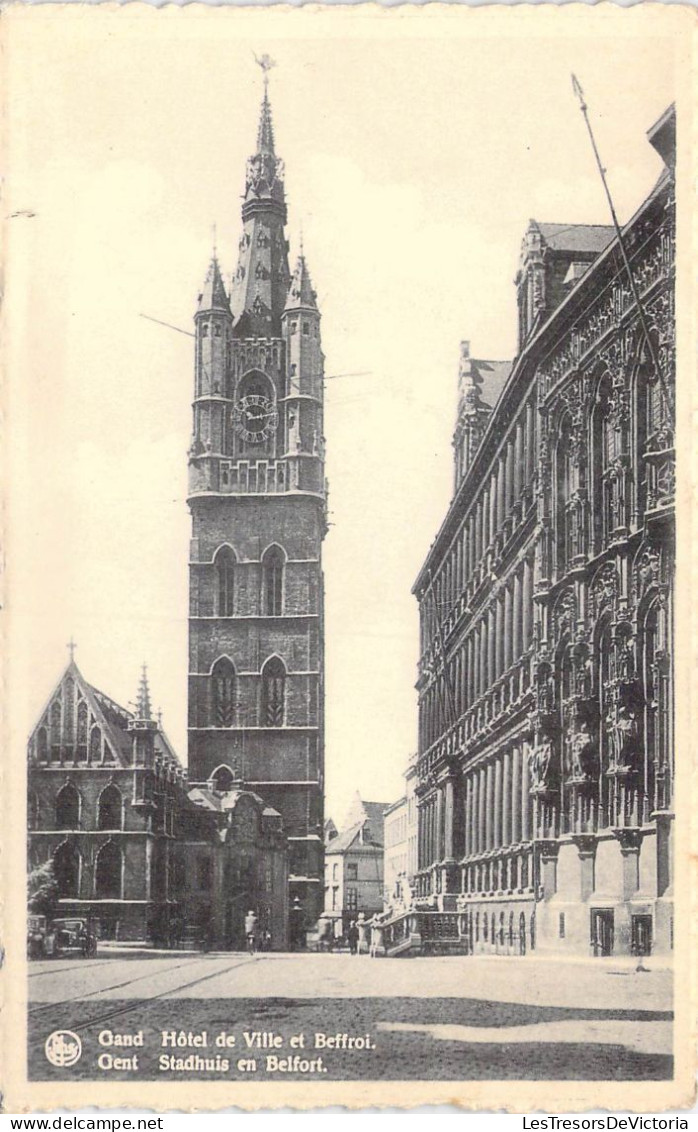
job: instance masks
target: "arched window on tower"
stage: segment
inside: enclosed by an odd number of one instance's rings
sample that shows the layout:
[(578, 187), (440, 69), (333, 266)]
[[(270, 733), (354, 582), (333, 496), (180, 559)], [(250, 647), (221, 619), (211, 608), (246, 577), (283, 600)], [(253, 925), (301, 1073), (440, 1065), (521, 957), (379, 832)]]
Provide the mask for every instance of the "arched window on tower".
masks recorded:
[(280, 616), (283, 611), (284, 569), (285, 557), (280, 547), (272, 546), (265, 551), (262, 561), (262, 583), (263, 587), (262, 600), (263, 613), (268, 616)]
[(235, 777), (231, 769), (227, 766), (222, 765), (217, 768), (211, 776), (210, 781), (213, 790), (219, 793), (226, 793), (233, 789), (235, 782)]
[(98, 808), (98, 829), (103, 830), (113, 830), (120, 829), (122, 825), (122, 794), (116, 785), (111, 783), (100, 793)]
[(68, 783), (59, 790), (56, 797), (55, 810), (56, 829), (75, 829), (79, 828), (80, 808), (80, 799), (77, 789), (72, 784)]
[(227, 546), (220, 549), (215, 556), (216, 586), (217, 592), (217, 612), (219, 617), (230, 617), (234, 616), (235, 590), (235, 574), (236, 560), (233, 551)]
[(76, 845), (68, 842), (63, 842), (56, 850), (53, 859), (54, 873), (60, 898), (77, 898), (80, 894), (80, 873), (81, 859), (79, 851)]
[(221, 658), (214, 666), (212, 672), (212, 689), (213, 725), (219, 727), (228, 727), (233, 726), (235, 718), (236, 698), (236, 678), (235, 667), (228, 658)]
[(115, 841), (108, 841), (100, 850), (97, 856), (95, 870), (95, 895), (97, 899), (120, 899), (122, 894), (122, 853)]
[(265, 663), (262, 673), (261, 726), (278, 727), (283, 725), (285, 712), (285, 697), (286, 669), (282, 660), (277, 657), (272, 657)]

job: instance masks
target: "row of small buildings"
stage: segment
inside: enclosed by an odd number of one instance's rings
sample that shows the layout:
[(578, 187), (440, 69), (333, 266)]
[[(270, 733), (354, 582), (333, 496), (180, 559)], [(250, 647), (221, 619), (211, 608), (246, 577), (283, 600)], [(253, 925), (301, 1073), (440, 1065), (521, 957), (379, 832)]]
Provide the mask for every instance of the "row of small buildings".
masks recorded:
[[(385, 810), (386, 950), (395, 955), (425, 945), (471, 953), (523, 954), (534, 950), (601, 956), (673, 949), (674, 664), (675, 398), (675, 115), (672, 107), (647, 134), (664, 166), (653, 189), (622, 232), (623, 249), (613, 227), (529, 222), (516, 279), (519, 350), (513, 361), (479, 359), (461, 342), (452, 499), (414, 586), (420, 617), (418, 750), (407, 768), (405, 796)], [(628, 256), (635, 287), (629, 281), (622, 251)]]

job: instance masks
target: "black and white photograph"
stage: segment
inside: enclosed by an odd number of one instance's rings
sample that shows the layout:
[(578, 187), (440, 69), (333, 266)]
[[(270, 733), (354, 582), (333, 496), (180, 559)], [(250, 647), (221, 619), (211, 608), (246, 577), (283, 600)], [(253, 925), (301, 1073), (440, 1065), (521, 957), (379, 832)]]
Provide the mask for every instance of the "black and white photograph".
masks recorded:
[(690, 626), (689, 427), (693, 383), (690, 166), (694, 108), (690, 83), (692, 15), (681, 7), (469, 11), (462, 7), (242, 10), (15, 6), (2, 12), (6, 62), (5, 332), (6, 736), (2, 774), (7, 940), (4, 1092), (19, 1111), (79, 1104), (163, 1108), (447, 1102), (524, 1111), (578, 1106), (654, 1110), (691, 1104), (689, 1013)]

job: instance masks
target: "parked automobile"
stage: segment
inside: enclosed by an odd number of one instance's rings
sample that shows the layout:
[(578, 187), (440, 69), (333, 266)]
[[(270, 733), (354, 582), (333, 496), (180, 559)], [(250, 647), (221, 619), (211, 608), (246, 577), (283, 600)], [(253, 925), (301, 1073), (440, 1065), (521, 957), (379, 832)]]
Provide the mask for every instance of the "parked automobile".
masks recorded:
[(33, 915), (28, 917), (28, 953), (30, 958), (57, 957), (74, 954), (87, 958), (95, 955), (97, 948), (97, 938), (89, 919), (80, 917), (69, 917), (47, 920), (47, 916), (37, 916)]

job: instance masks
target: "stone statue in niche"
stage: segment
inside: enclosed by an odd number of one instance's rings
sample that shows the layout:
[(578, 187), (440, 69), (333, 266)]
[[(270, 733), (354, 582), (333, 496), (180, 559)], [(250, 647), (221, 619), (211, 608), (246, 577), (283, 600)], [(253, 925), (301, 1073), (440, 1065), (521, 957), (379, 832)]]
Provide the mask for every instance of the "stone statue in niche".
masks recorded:
[(635, 732), (635, 720), (634, 713), (626, 707), (621, 705), (615, 709), (611, 708), (606, 718), (607, 730), (609, 741), (610, 760), (609, 769), (616, 770), (628, 769), (628, 760), (632, 752), (632, 743)]
[(588, 725), (585, 720), (580, 720), (576, 726), (576, 730), (572, 731), (567, 741), (568, 757), (568, 768), (571, 778), (575, 779), (584, 780), (588, 778), (585, 766), (589, 756), (592, 740)]
[(532, 788), (535, 790), (539, 790), (545, 787), (547, 775), (552, 755), (552, 744), (550, 740), (540, 739), (536, 743), (531, 750), (530, 765)]

